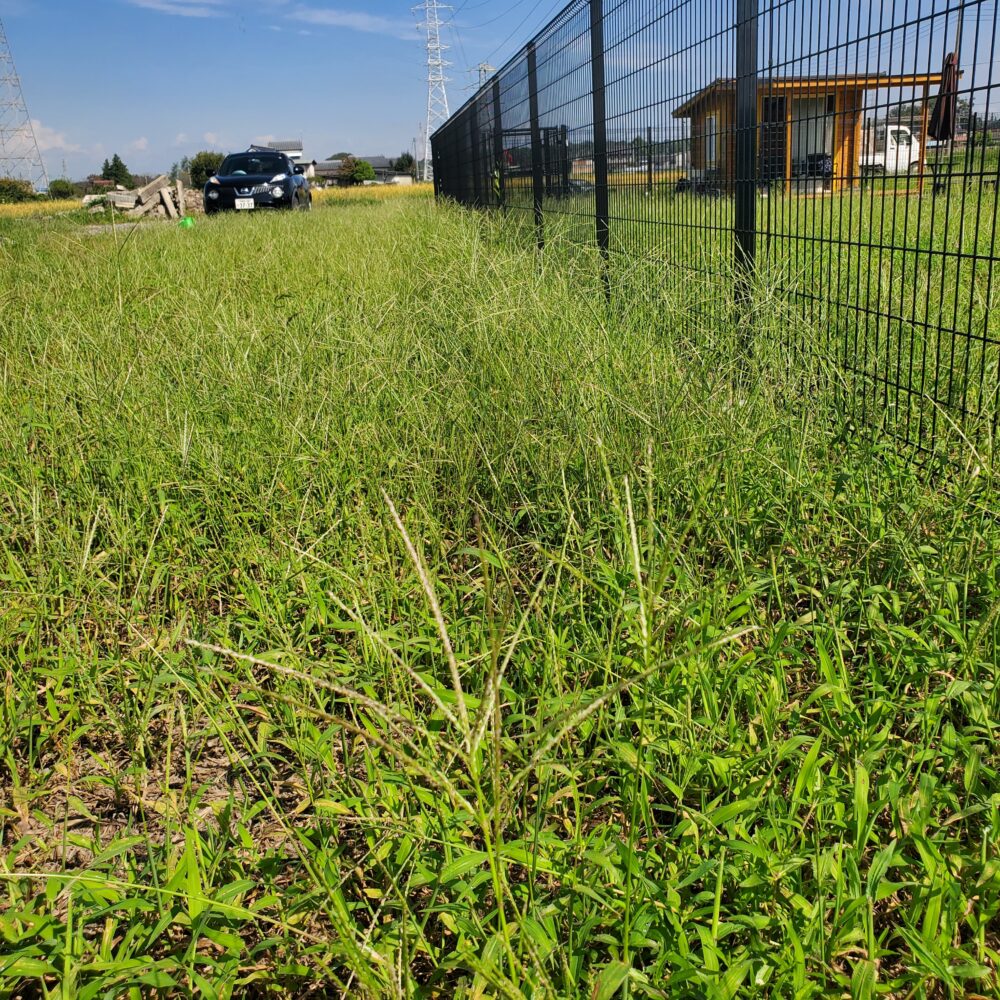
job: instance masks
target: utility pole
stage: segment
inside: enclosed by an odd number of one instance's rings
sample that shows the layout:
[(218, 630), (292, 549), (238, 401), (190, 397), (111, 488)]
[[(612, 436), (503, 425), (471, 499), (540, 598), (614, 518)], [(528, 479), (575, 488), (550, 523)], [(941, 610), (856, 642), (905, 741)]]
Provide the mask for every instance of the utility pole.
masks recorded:
[(481, 90), (484, 89), (491, 76), (496, 70), (494, 67), (485, 62), (481, 62), (478, 67), (479, 79), (479, 86)]
[(450, 113), (446, 85), (448, 81), (445, 75), (445, 68), (450, 64), (446, 62), (443, 55), (448, 47), (441, 42), (441, 12), (453, 8), (436, 0), (425, 0), (413, 10), (424, 14), (420, 27), (426, 34), (427, 63), (428, 71), (428, 91), (426, 133), (423, 180), (427, 181), (431, 179), (431, 166), (427, 148), (430, 138), (439, 126), (450, 118)]
[(41, 187), (47, 188), (49, 183), (48, 176), (39, 148), (32, 121), (30, 117), (3, 24), (0, 19), (0, 177), (9, 177), (28, 181), (36, 191)]

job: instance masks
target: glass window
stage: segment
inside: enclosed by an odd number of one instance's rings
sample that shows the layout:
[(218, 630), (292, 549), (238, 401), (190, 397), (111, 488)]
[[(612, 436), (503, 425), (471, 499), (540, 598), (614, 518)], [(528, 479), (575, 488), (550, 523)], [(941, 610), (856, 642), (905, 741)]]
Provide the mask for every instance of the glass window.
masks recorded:
[(705, 124), (705, 153), (706, 167), (711, 168), (717, 166), (717, 135), (718, 129), (717, 116), (711, 115), (706, 117)]
[(286, 162), (277, 154), (244, 153), (232, 155), (226, 158), (219, 171), (220, 176), (238, 176), (242, 175), (271, 177), (286, 171)]

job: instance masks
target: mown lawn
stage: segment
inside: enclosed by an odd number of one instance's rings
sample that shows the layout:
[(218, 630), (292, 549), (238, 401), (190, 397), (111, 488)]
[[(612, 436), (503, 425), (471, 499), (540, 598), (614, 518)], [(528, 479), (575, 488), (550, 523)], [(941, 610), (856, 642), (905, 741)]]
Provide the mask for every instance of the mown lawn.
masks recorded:
[(91, 235), (67, 220), (0, 222), (0, 994), (36, 997), (254, 996), (640, 998), (997, 996), (1000, 954), (999, 543), (996, 478), (988, 460), (957, 435), (948, 467), (915, 464), (888, 439), (856, 427), (803, 371), (784, 313), (762, 328), (749, 372), (738, 362), (738, 334), (700, 288), (650, 282), (657, 263), (618, 275), (610, 309), (591, 256), (553, 242), (539, 260), (490, 220), (413, 198), (380, 204), (327, 205), (308, 215), (233, 218)]

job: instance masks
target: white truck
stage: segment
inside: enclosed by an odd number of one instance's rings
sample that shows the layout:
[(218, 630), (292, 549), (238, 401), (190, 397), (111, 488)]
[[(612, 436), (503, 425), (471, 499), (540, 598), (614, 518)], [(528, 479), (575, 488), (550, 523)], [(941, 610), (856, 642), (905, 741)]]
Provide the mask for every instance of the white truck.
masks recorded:
[(860, 162), (861, 176), (890, 175), (904, 174), (918, 170), (923, 154), (919, 139), (908, 126), (894, 124), (884, 124), (866, 130)]

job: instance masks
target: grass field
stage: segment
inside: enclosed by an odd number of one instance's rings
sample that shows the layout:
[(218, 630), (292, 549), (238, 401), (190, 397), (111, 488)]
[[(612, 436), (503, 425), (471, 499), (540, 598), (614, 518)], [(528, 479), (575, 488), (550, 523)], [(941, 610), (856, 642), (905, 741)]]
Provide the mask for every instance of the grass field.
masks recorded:
[(553, 240), (539, 259), (499, 223), (415, 197), (378, 204), (328, 204), (314, 212), (86, 234), (70, 220), (0, 220), (0, 815), (0, 994), (26, 997), (269, 996), (589, 998), (892, 997), (999, 996), (1000, 927), (1000, 539), (994, 469), (957, 437), (958, 470), (917, 469), (888, 439), (859, 431), (815, 386), (806, 394), (783, 314), (762, 328), (752, 372), (738, 371), (738, 331), (717, 321), (699, 286), (653, 285), (654, 258), (616, 275), (616, 302), (608, 307), (592, 256)]
[[(415, 198), (426, 198), (432, 189), (430, 185), (419, 184), (408, 187), (380, 185), (351, 188), (314, 188), (314, 200), (317, 205), (333, 202), (339, 204), (372, 204), (388, 200)], [(78, 221), (84, 221), (84, 215), (88, 210), (82, 209), (80, 199), (57, 200), (38, 199), (28, 202), (13, 204), (0, 204), (0, 220), (13, 220), (54, 216), (71, 216)], [(125, 212), (117, 212), (117, 221), (127, 221)]]
[(37, 217), (53, 216), (72, 212), (80, 208), (80, 199), (63, 199), (57, 200), (37, 199), (32, 201), (10, 204), (0, 203), (0, 219), (21, 219)]
[[(756, 265), (763, 307), (774, 327), (777, 311), (788, 350), (813, 351), (818, 361), (833, 364), (863, 419), (877, 422), (908, 443), (933, 451), (941, 422), (957, 422), (982, 448), (992, 448), (1000, 415), (1000, 284), (994, 278), (999, 212), (997, 190), (975, 179), (963, 184), (956, 180), (938, 197), (928, 185), (923, 197), (898, 191), (895, 179), (876, 181), (836, 194), (815, 197), (760, 194), (756, 206)], [(611, 185), (609, 241), (625, 275), (632, 275), (634, 260), (657, 264), (650, 277), (655, 286), (670, 285), (687, 311), (707, 305), (713, 322), (726, 322), (732, 314), (735, 199), (676, 192), (672, 186), (661, 186), (648, 195), (640, 177), (631, 185)], [(547, 198), (543, 204), (546, 233), (567, 241), (593, 245), (595, 238), (595, 195), (585, 192), (566, 199)], [(511, 215), (520, 220), (525, 244), (532, 239), (533, 207), (529, 191), (508, 192)]]
[(321, 205), (331, 203), (339, 205), (365, 203), (371, 204), (397, 200), (425, 199), (433, 193), (433, 185), (420, 183), (411, 186), (393, 185), (374, 185), (355, 187), (343, 187), (315, 188), (313, 192), (315, 205)]

